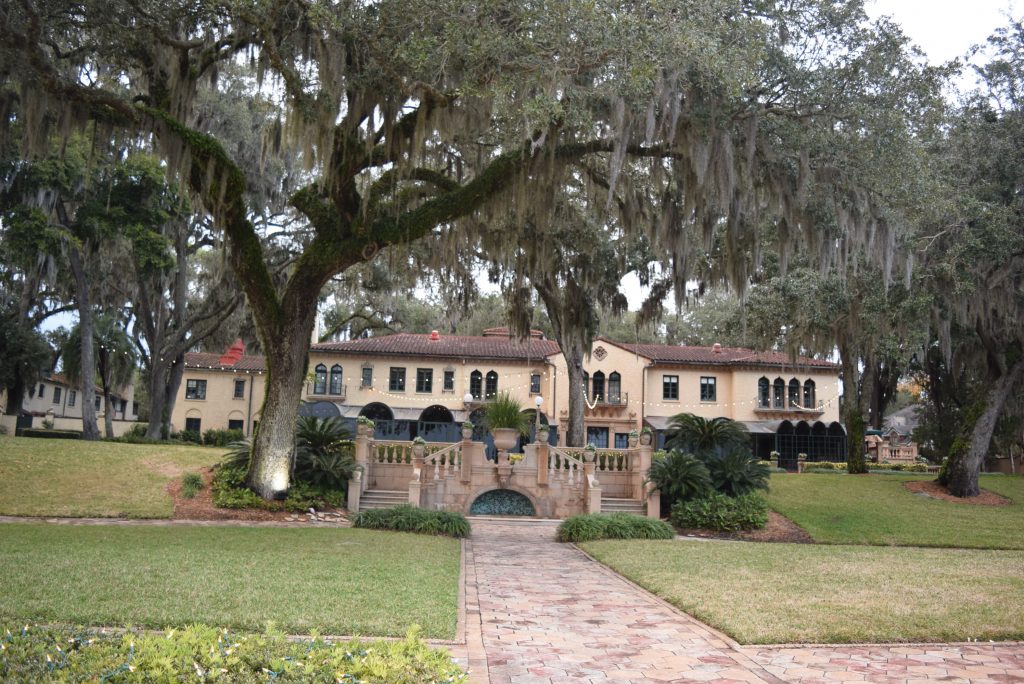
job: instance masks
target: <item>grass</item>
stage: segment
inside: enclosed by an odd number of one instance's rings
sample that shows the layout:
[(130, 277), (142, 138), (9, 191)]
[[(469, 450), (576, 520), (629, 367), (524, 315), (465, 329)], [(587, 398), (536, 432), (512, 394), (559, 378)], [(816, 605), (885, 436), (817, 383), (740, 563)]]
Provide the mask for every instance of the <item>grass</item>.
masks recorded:
[(0, 436), (0, 514), (31, 516), (169, 518), (173, 512), (173, 501), (164, 489), (170, 481), (181, 477), (182, 473), (211, 465), (221, 457), (223, 450), (177, 445), (139, 445), (111, 442), (93, 442)]
[(0, 575), (5, 581), (0, 596), (0, 621), (58, 622), (92, 625), (133, 625), (156, 628), (201, 623), (258, 632), (270, 621), (286, 632), (402, 636), (413, 623), (422, 626), (425, 637), (454, 638), (456, 624), (460, 545), (453, 539), (355, 529), (306, 529), (207, 527), (60, 526), (41, 524), (0, 524)]
[(906, 481), (934, 479), (934, 475), (881, 475), (851, 476), (843, 474), (772, 475), (768, 497), (770, 506), (805, 529), (815, 541), (834, 544), (896, 545), (1004, 549), (1024, 549), (1024, 477), (981, 476), (981, 486), (1011, 499), (1014, 504), (1007, 506), (980, 506), (936, 500), (913, 494), (904, 487)]
[(580, 545), (600, 561), (683, 610), (725, 632), (742, 643), (829, 643), (953, 641), (1024, 638), (1024, 552), (749, 543), (742, 542), (596, 541)]

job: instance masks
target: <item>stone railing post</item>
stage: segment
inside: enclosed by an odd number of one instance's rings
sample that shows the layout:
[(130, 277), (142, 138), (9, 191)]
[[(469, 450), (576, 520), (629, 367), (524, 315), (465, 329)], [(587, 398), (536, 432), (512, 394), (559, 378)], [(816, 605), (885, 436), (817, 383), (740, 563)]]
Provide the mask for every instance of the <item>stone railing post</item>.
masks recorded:
[(352, 475), (348, 482), (347, 502), (346, 505), (350, 514), (355, 514), (359, 512), (360, 501), (362, 489), (362, 471), (357, 469)]
[(806, 461), (806, 454), (800, 453), (802, 454), (798, 454), (797, 463), (797, 472), (798, 474), (803, 472)]
[(472, 472), (473, 464), (476, 459), (476, 445), (472, 440), (472, 435), (471, 431), (464, 430), (462, 434), (460, 473), (460, 481), (463, 483), (469, 483), (472, 478)]
[(412, 450), (412, 460), (413, 477), (409, 484), (408, 497), (409, 504), (413, 506), (419, 507), (421, 502), (421, 484), (424, 461), (425, 445), (413, 442)]
[(538, 442), (535, 446), (537, 473), (537, 485), (541, 487), (547, 487), (549, 484), (549, 444), (546, 442)]
[(596, 466), (595, 461), (591, 460), (584, 463), (584, 501), (586, 508), (585, 513), (601, 513), (601, 490), (595, 478)]
[(653, 484), (647, 483), (644, 488), (645, 490), (644, 495), (646, 502), (647, 518), (660, 519), (660, 512), (661, 508), (660, 499), (660, 490), (656, 489)]
[(362, 476), (360, 482), (360, 493), (365, 490), (366, 485), (370, 480), (372, 467), (371, 458), (373, 430), (369, 426), (357, 424), (356, 436), (354, 450), (354, 459), (356, 463), (362, 470)]
[(653, 447), (649, 444), (639, 446), (634, 452), (633, 466), (631, 475), (632, 483), (633, 498), (642, 500), (646, 494), (645, 481), (652, 462)]

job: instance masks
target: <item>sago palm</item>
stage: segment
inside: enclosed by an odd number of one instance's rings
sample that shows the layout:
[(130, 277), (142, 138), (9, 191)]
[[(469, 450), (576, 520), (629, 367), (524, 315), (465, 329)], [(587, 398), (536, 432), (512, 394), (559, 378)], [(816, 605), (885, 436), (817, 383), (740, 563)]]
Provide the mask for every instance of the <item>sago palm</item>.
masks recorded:
[(688, 413), (680, 413), (672, 418), (666, 431), (666, 448), (695, 452), (701, 454), (717, 452), (734, 447), (749, 447), (749, 434), (741, 423), (725, 418), (708, 419)]

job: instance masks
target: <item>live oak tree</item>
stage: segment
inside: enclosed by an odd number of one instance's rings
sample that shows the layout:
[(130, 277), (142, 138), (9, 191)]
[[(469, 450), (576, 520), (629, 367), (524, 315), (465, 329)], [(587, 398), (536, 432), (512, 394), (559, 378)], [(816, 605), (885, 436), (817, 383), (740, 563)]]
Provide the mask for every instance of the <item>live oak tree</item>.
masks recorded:
[[(171, 172), (179, 175), (226, 236), (231, 265), (248, 300), (270, 372), (248, 483), (264, 497), (278, 496), (287, 488), (295, 421), (318, 294), (328, 279), (386, 247), (459, 230), (468, 222), (495, 222), (512, 216), (523, 227), (525, 206), (538, 216), (558, 205), (559, 192), (542, 192), (599, 164), (610, 188), (637, 181), (634, 230), (673, 257), (672, 281), (679, 291), (688, 279), (679, 246), (724, 226), (731, 255), (748, 245), (759, 251), (758, 228), (768, 221), (781, 225), (779, 249), (808, 242), (828, 267), (863, 249), (882, 258), (893, 216), (882, 208), (899, 202), (875, 173), (904, 151), (913, 121), (929, 110), (935, 79), (909, 56), (900, 32), (886, 23), (868, 25), (859, 2), (800, 0), (783, 4), (726, 0), (533, 4), (492, 0), (471, 4), (448, 0), (386, 0), (374, 3), (330, 3), (317, 0), (251, 0), (239, 3), (84, 0), (71, 12), (58, 0), (21, 0), (0, 13), (0, 108), (5, 124), (22, 124), (26, 155), (37, 154), (52, 139), (92, 122), (101, 137), (152, 133)], [(286, 174), (291, 206), (311, 229), (280, 279), (268, 266), (240, 162), (195, 112), (196, 94), (217, 88), (221, 70), (251, 66), (251, 84), (274, 102), (267, 153), (290, 150), (302, 164)], [(722, 273), (741, 286), (744, 260), (726, 255)], [(816, 210), (805, 201), (812, 187)]]

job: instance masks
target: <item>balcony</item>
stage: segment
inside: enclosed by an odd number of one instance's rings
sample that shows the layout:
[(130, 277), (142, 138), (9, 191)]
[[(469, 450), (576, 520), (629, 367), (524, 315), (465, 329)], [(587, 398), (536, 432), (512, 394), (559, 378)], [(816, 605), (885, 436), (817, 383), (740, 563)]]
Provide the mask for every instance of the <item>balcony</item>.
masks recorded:
[(324, 388), (323, 392), (315, 392), (316, 388), (314, 383), (307, 383), (306, 394), (308, 398), (314, 398), (319, 400), (342, 401), (346, 400), (347, 390), (347, 385), (340, 385), (340, 391), (332, 392), (330, 387)]
[(754, 402), (755, 406), (754, 411), (759, 414), (778, 416), (788, 414), (805, 417), (818, 417), (824, 413), (824, 402), (819, 400), (816, 407), (803, 407), (793, 402), (783, 401), (767, 402), (759, 397), (755, 397)]
[(613, 415), (619, 413), (627, 407), (628, 403), (628, 393), (620, 393), (607, 396), (599, 394), (592, 397), (588, 396), (584, 396), (586, 404), (585, 415)]

